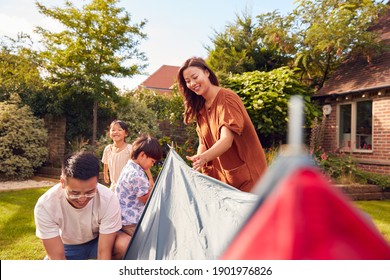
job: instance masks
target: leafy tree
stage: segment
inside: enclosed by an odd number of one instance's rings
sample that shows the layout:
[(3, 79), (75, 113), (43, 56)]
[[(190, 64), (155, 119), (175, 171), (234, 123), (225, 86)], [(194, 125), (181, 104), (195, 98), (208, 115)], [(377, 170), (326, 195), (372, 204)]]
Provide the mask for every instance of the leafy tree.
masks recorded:
[(296, 46), (298, 38), (294, 32), (290, 32), (295, 28), (293, 19), (294, 19), (292, 15), (283, 16), (277, 11), (267, 13), (258, 15), (256, 28), (260, 34), (264, 47), (273, 52), (280, 60), (279, 65), (284, 66), (292, 66), (293, 58), (297, 51)]
[(281, 66), (283, 62), (283, 57), (264, 45), (262, 38), (263, 34), (256, 25), (251, 16), (245, 11), (241, 16), (237, 15), (235, 22), (228, 24), (223, 32), (216, 32), (212, 40), (213, 46), (206, 47), (208, 54), (208, 63), (211, 68), (215, 70), (222, 81), (229, 73), (235, 74), (257, 70), (271, 70)]
[(298, 95), (303, 97), (305, 104), (305, 116), (309, 127), (314, 117), (319, 116), (321, 112), (310, 101), (311, 90), (305, 85), (300, 82), (295, 71), (287, 67), (283, 67), (267, 72), (254, 71), (241, 74), (231, 75), (227, 78), (225, 86), (229, 87), (239, 95), (243, 102), (264, 146), (269, 147), (280, 142), (286, 142), (288, 118), (288, 103), (292, 95)]
[(141, 31), (147, 21), (142, 21), (138, 24), (130, 25), (131, 18), (130, 14), (117, 6), (118, 0), (92, 0), (87, 4), (83, 5), (80, 9), (76, 7), (69, 1), (65, 1), (65, 7), (48, 8), (37, 2), (39, 12), (60, 22), (65, 29), (60, 32), (54, 32), (38, 27), (36, 31), (42, 36), (44, 49), (41, 53), (44, 68), (47, 72), (47, 80), (49, 88), (57, 90), (53, 91), (58, 95), (58, 106), (63, 110), (67, 110), (62, 100), (74, 100), (74, 104), (80, 103), (80, 96), (87, 95), (92, 97), (93, 122), (92, 143), (95, 143), (97, 127), (98, 106), (116, 98), (118, 90), (109, 79), (109, 77), (129, 77), (141, 73), (146, 65), (133, 63), (135, 60), (146, 61), (145, 55), (138, 50), (139, 40), (147, 37)]
[(34, 170), (40, 166), (46, 161), (48, 153), (48, 149), (46, 145), (47, 139), (47, 132), (44, 126), (43, 120), (35, 117), (30, 109), (27, 105), (23, 105), (18, 95), (13, 94), (8, 101), (0, 102), (0, 179), (6, 179), (21, 180), (32, 177)]
[(118, 119), (123, 120), (128, 125), (130, 134), (129, 139), (133, 140), (143, 133), (149, 133), (156, 137), (160, 137), (161, 133), (158, 127), (158, 122), (156, 113), (152, 109), (147, 107), (146, 103), (136, 98), (129, 94), (122, 97), (116, 109)]
[(207, 47), (209, 64), (223, 81), (229, 73), (242, 73), (256, 70), (269, 71), (282, 66), (298, 67), (301, 71), (301, 80), (313, 87), (321, 87), (339, 65), (343, 61), (349, 56), (364, 54), (368, 60), (375, 54), (383, 50), (384, 46), (377, 41), (377, 35), (371, 32), (369, 27), (373, 24), (384, 7), (383, 1), (365, 0), (296, 0), (297, 8), (285, 16), (280, 15), (277, 11), (256, 16), (257, 23), (244, 12), (242, 17), (238, 16), (233, 24), (229, 24), (223, 32), (215, 34), (212, 47)]
[(380, 11), (384, 6), (379, 1), (367, 0), (298, 0), (296, 9), (286, 17), (276, 16), (258, 16), (260, 26), (267, 35), (263, 38), (270, 44), (274, 44), (280, 51), (290, 55), (294, 61), (294, 65), (303, 70), (303, 76), (311, 86), (321, 87), (337, 67), (350, 55), (365, 54), (369, 57), (374, 53), (380, 51), (382, 47), (377, 43), (376, 34), (369, 32), (369, 28), (375, 21)]
[(18, 94), (24, 102), (29, 103), (28, 101), (39, 92), (41, 91), (43, 85), (38, 68), (39, 65), (31, 58), (31, 53), (26, 43), (31, 42), (29, 37), (26, 34), (20, 33), (16, 39), (8, 37), (3, 37), (0, 44), (0, 101), (8, 100), (13, 93)]
[(171, 95), (166, 96), (147, 89), (138, 90), (134, 93), (134, 97), (145, 103), (147, 107), (156, 113), (159, 122), (169, 122), (169, 133), (165, 133), (165, 142), (171, 145), (172, 141), (179, 145), (184, 144), (187, 140), (192, 139), (192, 142), (197, 142), (196, 130), (194, 125), (188, 125), (184, 126), (183, 116), (184, 108), (184, 103), (182, 97), (178, 91), (177, 84), (175, 84)]
[(146, 89), (137, 90), (133, 93), (135, 98), (141, 101), (145, 102), (148, 108), (152, 109), (157, 115), (158, 120), (168, 120), (172, 123), (179, 121), (182, 122), (183, 120), (184, 104), (181, 96), (178, 92), (176, 85), (171, 95), (168, 96), (157, 93), (152, 90)]

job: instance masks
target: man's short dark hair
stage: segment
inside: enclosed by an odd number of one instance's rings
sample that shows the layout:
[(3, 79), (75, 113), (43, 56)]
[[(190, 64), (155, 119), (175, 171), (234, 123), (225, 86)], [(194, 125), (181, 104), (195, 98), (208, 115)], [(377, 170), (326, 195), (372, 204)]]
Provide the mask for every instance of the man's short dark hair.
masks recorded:
[(77, 152), (72, 154), (65, 158), (62, 168), (62, 175), (68, 178), (73, 178), (83, 180), (87, 180), (93, 177), (98, 177), (100, 169), (100, 164), (99, 160), (93, 153), (81, 151), (82, 152)]

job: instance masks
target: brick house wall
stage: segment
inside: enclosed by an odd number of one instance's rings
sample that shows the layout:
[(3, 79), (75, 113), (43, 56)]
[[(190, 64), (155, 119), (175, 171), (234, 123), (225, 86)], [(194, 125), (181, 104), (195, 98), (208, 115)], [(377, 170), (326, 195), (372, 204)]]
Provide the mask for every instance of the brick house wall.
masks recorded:
[[(380, 174), (390, 175), (390, 94), (383, 95), (372, 98), (373, 102), (373, 149), (372, 153), (352, 152), (351, 155), (357, 161), (359, 168), (372, 172)], [(332, 109), (331, 113), (327, 117), (324, 134), (323, 145), (324, 150), (328, 152), (335, 152), (338, 150), (337, 143), (338, 128), (337, 119), (337, 106), (340, 102), (336, 99), (330, 100), (328, 98), (327, 103), (331, 105)]]
[(330, 104), (332, 108), (330, 115), (326, 116), (326, 120), (324, 134), (323, 143), (323, 147), (326, 151), (331, 152), (335, 152), (337, 149), (337, 143), (335, 135), (336, 135), (337, 129), (337, 119), (336, 115), (337, 111), (337, 102), (333, 102)]
[(45, 127), (48, 131), (48, 147), (49, 153), (47, 163), (54, 166), (58, 167), (60, 166), (65, 154), (65, 144), (66, 122), (66, 117), (59, 117), (45, 116), (44, 119)]

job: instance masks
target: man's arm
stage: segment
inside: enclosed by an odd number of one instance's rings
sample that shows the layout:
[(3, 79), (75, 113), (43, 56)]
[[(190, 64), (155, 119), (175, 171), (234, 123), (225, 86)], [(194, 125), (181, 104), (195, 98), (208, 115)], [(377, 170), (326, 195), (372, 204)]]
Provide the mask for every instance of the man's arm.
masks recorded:
[(42, 239), (42, 242), (45, 248), (47, 255), (50, 260), (66, 260), (65, 254), (64, 251), (64, 246), (60, 236), (58, 236), (53, 238), (47, 239)]
[(108, 260), (112, 259), (113, 250), (114, 244), (117, 234), (117, 232), (112, 232), (114, 233), (106, 234), (99, 234), (98, 247), (98, 254), (97, 259), (100, 260)]

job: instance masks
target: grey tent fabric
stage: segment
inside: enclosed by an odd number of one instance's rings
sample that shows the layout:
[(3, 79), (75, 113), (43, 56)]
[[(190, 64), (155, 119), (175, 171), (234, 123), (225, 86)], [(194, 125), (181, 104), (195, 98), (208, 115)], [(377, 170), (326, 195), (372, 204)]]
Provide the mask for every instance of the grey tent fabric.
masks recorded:
[(226, 248), (234, 235), (241, 227), (253, 209), (259, 197), (251, 193), (242, 192), (228, 185), (194, 170), (171, 148), (156, 182), (151, 195), (146, 205), (145, 210), (137, 227), (134, 235), (127, 249), (124, 259), (179, 260), (188, 260), (217, 259)]

